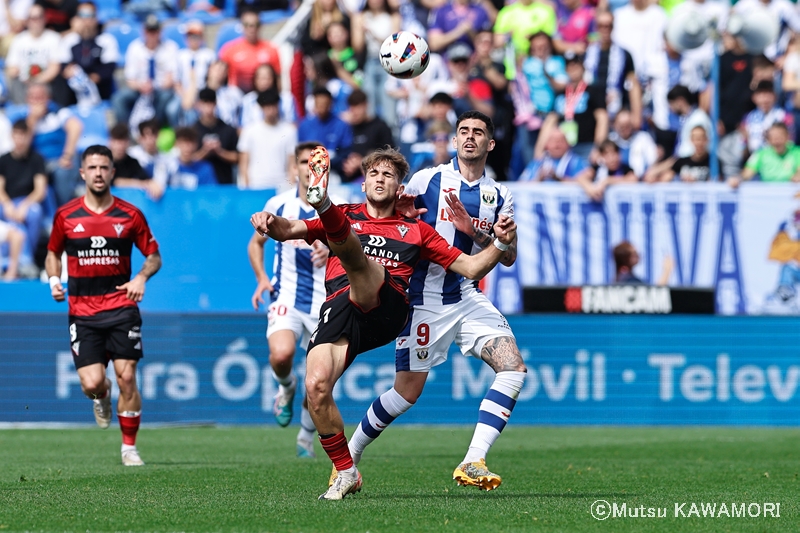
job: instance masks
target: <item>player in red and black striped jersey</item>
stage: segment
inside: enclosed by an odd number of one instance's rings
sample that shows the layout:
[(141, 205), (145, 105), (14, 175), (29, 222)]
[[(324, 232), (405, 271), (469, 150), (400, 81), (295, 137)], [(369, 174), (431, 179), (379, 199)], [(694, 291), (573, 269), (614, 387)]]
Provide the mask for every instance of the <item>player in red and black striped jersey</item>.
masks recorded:
[[(402, 190), (402, 182), (408, 171), (408, 164), (400, 153), (392, 149), (379, 150), (365, 157), (362, 163), (365, 179), (363, 186), (367, 201), (363, 205), (333, 206), (327, 196), (328, 156), (324, 148), (318, 147), (312, 154), (309, 162), (312, 181), (308, 193), (309, 203), (319, 212), (319, 218), (311, 220), (288, 220), (267, 212), (255, 213), (250, 220), (258, 232), (279, 241), (304, 238), (309, 243), (326, 238), (331, 250), (326, 273), (327, 300), (320, 309), (320, 320), (308, 348), (306, 379), (305, 383), (309, 408), (323, 448), (331, 459), (337, 472), (328, 490), (319, 499), (338, 500), (361, 489), (361, 476), (353, 464), (344, 434), (344, 422), (332, 396), (334, 384), (358, 354), (392, 342), (403, 328), (407, 319), (409, 306), (405, 290), (414, 267), (420, 260), (429, 260), (470, 279), (480, 279), (494, 267), (503, 255), (498, 247), (491, 246), (471, 257), (452, 247), (429, 225), (419, 220), (407, 218), (396, 210), (396, 201)], [(502, 243), (512, 243), (516, 233), (514, 221), (506, 217), (495, 224), (495, 234)]]
[[(136, 382), (136, 365), (142, 357), (141, 320), (137, 303), (141, 301), (145, 291), (145, 282), (160, 269), (161, 261), (158, 245), (141, 211), (131, 204), (111, 195), (110, 184), (114, 174), (112, 154), (106, 146), (94, 145), (84, 151), (80, 173), (86, 184), (86, 194), (63, 205), (55, 215), (46, 261), (46, 269), (50, 279), (51, 295), (57, 301), (63, 301), (68, 292), (70, 341), (74, 361), (84, 393), (94, 401), (95, 419), (100, 427), (107, 428), (111, 420), (111, 382), (105, 377), (108, 360), (113, 360), (119, 388), (118, 417), (122, 434), (122, 463), (129, 466), (143, 465), (135, 444), (140, 421), (141, 399)], [(131, 279), (131, 254), (134, 244), (146, 258), (140, 272)], [(67, 256), (68, 291), (61, 285), (62, 255), (65, 251)]]

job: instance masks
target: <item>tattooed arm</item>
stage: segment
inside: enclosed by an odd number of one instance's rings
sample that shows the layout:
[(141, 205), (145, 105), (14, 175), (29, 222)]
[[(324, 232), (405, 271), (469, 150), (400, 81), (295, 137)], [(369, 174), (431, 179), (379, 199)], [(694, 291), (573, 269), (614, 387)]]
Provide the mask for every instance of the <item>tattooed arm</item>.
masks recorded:
[[(482, 249), (492, 244), (493, 238), (491, 234), (475, 227), (462, 202), (452, 192), (445, 197), (448, 206), (446, 210), (456, 229), (469, 236)], [(514, 240), (503, 254), (500, 263), (506, 266), (511, 266), (515, 262), (517, 255), (517, 236)]]

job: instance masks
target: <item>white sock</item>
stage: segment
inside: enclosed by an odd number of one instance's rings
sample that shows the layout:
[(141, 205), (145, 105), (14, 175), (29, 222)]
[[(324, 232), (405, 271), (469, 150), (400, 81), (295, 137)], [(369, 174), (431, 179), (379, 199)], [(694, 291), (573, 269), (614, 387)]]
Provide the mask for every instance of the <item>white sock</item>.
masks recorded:
[(303, 407), (301, 412), (300, 427), (298, 434), (297, 439), (306, 441), (313, 442), (316, 429), (307, 408)]
[(135, 450), (137, 449), (135, 445), (131, 445), (123, 444), (121, 446), (121, 452), (123, 453), (127, 451)]
[(489, 450), (497, 439), (504, 428), (512, 412), (525, 379), (526, 372), (506, 371), (497, 373), (496, 377), (487, 394), (480, 404), (479, 417), (468, 451), (462, 463), (475, 462), (485, 458)]
[(399, 416), (406, 412), (413, 405), (405, 399), (393, 388), (383, 394), (374, 401), (353, 434), (348, 444), (354, 464), (358, 464), (365, 448), (379, 436), (385, 428)]
[(279, 392), (284, 395), (290, 387), (291, 388), (296, 385), (296, 378), (293, 372), (290, 372), (288, 376), (282, 378), (278, 376), (274, 371), (272, 373), (274, 378), (279, 385)]

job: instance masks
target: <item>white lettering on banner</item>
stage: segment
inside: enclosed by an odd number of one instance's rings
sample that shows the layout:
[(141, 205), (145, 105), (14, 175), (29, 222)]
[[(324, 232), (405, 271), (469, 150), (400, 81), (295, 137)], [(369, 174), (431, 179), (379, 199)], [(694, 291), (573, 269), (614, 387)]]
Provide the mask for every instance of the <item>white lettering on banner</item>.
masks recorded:
[(581, 288), (582, 308), (583, 313), (621, 313), (625, 314), (638, 313), (668, 314), (672, 311), (670, 290), (666, 287), (661, 287), (624, 285), (626, 286), (585, 286)]
[(158, 378), (167, 376), (164, 385), (165, 396), (170, 399), (178, 401), (194, 400), (198, 395), (198, 381), (197, 372), (193, 365), (186, 363), (167, 364), (159, 362), (142, 366), (142, 396), (146, 399), (157, 399)]
[[(745, 403), (754, 403), (764, 401), (768, 392), (778, 401), (787, 402), (795, 396), (800, 378), (800, 366), (791, 364), (784, 373), (779, 366), (771, 365), (764, 369), (756, 365), (744, 365), (739, 367), (730, 378), (730, 360), (728, 354), (719, 354), (716, 359), (716, 374), (712, 368), (702, 365), (691, 365), (680, 371), (679, 388), (682, 397), (691, 402), (706, 402), (716, 398), (717, 402), (727, 402), (731, 397), (731, 389), (735, 399)], [(667, 403), (673, 399), (675, 391), (675, 373), (686, 365), (686, 357), (681, 354), (649, 354), (648, 365), (659, 369), (659, 399)]]
[[(245, 353), (228, 353), (219, 358), (215, 364), (213, 370), (213, 385), (218, 394), (224, 399), (232, 401), (241, 401), (249, 399), (257, 390), (259, 383), (259, 366), (255, 358)], [(234, 367), (239, 367), (244, 371), (245, 377), (243, 382), (239, 386), (231, 384), (228, 378), (228, 371)]]

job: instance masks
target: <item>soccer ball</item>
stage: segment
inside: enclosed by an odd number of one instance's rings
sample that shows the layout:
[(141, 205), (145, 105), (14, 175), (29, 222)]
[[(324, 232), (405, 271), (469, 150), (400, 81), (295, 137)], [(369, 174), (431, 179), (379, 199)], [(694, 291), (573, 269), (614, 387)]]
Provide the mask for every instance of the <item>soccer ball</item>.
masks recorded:
[(400, 79), (409, 79), (418, 76), (424, 72), (430, 62), (430, 52), (427, 42), (422, 38), (408, 31), (401, 31), (388, 37), (383, 43), (380, 50), (380, 61), (382, 66), (388, 74)]

